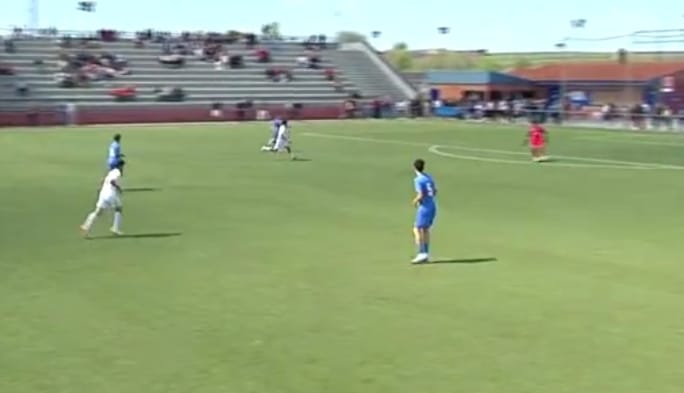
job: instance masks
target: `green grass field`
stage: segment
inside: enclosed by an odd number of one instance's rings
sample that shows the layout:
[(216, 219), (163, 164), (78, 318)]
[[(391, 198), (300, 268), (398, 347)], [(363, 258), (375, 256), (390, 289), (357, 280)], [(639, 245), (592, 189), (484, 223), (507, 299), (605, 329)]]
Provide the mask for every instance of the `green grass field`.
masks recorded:
[[(684, 317), (681, 311), (684, 288), (684, 137), (586, 130), (551, 130), (553, 163), (531, 164), (522, 145), (523, 128), (409, 120), (295, 123), (295, 145), (308, 161), (291, 162), (258, 151), (270, 134), (267, 124), (106, 128), (52, 129), (41, 132), (10, 130), (0, 134), (0, 393), (370, 393), (681, 393), (684, 386)], [(121, 131), (127, 160), (124, 229), (129, 237), (108, 238), (111, 215), (96, 223), (93, 240), (80, 239), (77, 227), (94, 204), (109, 141), (114, 131)], [(412, 267), (412, 159), (424, 157), (439, 187), (439, 214), (433, 236), (433, 258), (443, 262)]]

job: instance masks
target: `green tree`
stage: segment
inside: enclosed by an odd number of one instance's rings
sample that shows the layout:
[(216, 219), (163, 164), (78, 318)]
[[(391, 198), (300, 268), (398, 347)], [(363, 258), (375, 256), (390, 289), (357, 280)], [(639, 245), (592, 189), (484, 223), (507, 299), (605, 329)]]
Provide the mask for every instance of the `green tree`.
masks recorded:
[(477, 69), (491, 71), (499, 71), (504, 68), (502, 64), (494, 58), (487, 56), (483, 56), (476, 60), (475, 67)]
[(400, 71), (405, 71), (413, 69), (413, 55), (409, 51), (405, 50), (398, 49), (394, 49), (386, 53), (386, 57), (389, 62), (396, 68)]
[(523, 57), (519, 57), (513, 62), (513, 66), (516, 68), (528, 68), (532, 66), (532, 63), (529, 58)]
[(407, 51), (408, 49), (408, 45), (404, 42), (395, 43), (392, 50)]
[(280, 30), (280, 26), (278, 22), (273, 22), (262, 25), (261, 34), (271, 39), (281, 39), (282, 37)]
[(337, 33), (337, 42), (342, 43), (349, 43), (362, 42), (366, 41), (366, 37), (362, 34), (357, 32), (351, 31), (341, 31)]

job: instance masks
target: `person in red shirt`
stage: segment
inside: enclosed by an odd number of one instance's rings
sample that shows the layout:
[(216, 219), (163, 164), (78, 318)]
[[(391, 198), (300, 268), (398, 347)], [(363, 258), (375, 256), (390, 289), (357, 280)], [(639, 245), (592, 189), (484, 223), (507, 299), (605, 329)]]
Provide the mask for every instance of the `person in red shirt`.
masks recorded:
[(542, 162), (548, 160), (546, 153), (546, 145), (548, 141), (548, 134), (543, 126), (536, 121), (532, 121), (528, 133), (525, 143), (529, 145), (533, 161), (538, 162)]

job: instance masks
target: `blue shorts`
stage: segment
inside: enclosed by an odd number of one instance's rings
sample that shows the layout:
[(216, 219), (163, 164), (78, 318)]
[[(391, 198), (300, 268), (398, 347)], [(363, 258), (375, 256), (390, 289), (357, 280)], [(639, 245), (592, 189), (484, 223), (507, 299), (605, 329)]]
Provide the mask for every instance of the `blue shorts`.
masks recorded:
[(429, 229), (433, 224), (434, 220), (436, 216), (436, 208), (419, 207), (416, 212), (415, 225), (416, 228), (425, 229)]
[(117, 167), (118, 163), (118, 161), (111, 161), (113, 162), (108, 162), (108, 169), (111, 170), (115, 169)]

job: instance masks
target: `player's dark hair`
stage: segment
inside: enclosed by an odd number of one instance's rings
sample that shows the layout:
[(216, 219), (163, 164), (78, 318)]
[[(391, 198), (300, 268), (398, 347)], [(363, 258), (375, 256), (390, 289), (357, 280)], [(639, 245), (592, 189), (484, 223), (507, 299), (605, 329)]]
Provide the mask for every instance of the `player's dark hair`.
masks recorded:
[(425, 165), (425, 161), (422, 159), (416, 159), (413, 164), (414, 169), (417, 171), (422, 173), (424, 171)]
[(121, 135), (119, 134), (115, 134), (113, 138), (113, 140), (117, 141), (118, 143), (121, 139)]
[(117, 164), (117, 168), (123, 168), (125, 164), (125, 161), (123, 160), (119, 160)]

